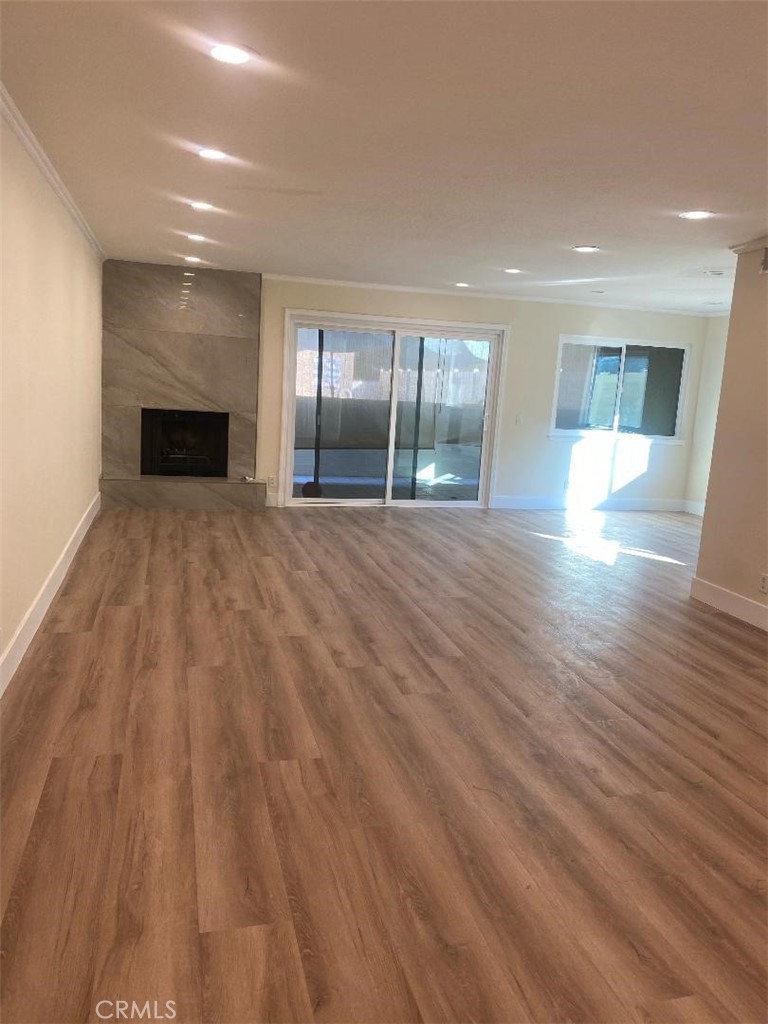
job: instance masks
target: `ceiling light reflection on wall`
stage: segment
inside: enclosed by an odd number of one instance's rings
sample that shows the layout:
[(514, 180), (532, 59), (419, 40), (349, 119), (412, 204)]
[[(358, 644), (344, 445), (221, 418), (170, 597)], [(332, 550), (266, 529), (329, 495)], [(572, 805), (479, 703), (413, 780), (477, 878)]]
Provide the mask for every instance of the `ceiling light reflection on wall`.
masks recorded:
[(209, 148), (203, 148), (198, 151), (198, 155), (202, 158), (209, 160), (218, 161), (226, 159), (227, 155), (221, 151)]
[(241, 65), (248, 62), (251, 58), (250, 54), (242, 48), (231, 44), (216, 44), (209, 52), (210, 56), (214, 59), (220, 62), (235, 65)]

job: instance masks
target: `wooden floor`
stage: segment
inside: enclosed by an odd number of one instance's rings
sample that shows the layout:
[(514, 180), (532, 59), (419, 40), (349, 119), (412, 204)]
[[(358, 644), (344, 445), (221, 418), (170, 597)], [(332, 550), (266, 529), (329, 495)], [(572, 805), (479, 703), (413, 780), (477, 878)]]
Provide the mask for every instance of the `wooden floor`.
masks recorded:
[(576, 524), (558, 513), (325, 508), (247, 513), (115, 510), (102, 513), (91, 529), (48, 617), (2, 702), (2, 979), (4, 1023), (96, 1021), (99, 1000), (174, 1001), (178, 1023), (188, 1022), (683, 1022), (766, 1021), (765, 956), (765, 634), (687, 600), (699, 533), (692, 516), (641, 513), (595, 514)]

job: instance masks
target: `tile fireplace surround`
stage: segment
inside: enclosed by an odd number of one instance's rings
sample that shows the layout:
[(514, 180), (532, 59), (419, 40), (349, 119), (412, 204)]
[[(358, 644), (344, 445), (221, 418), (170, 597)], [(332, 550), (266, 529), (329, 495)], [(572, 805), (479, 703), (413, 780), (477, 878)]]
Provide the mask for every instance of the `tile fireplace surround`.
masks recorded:
[[(262, 482), (243, 482), (255, 474), (256, 432), (261, 276), (257, 274), (110, 260), (103, 265), (102, 498), (103, 506), (128, 505), (197, 508), (264, 508), (266, 489)], [(229, 425), (227, 477), (141, 476), (141, 408), (229, 412)], [(189, 282), (188, 299), (182, 300), (182, 288)]]

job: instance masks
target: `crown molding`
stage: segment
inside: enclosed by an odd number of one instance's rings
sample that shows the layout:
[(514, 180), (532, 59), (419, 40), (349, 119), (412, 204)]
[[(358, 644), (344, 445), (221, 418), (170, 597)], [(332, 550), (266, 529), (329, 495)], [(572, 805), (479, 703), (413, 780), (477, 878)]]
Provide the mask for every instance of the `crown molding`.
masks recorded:
[(736, 245), (730, 247), (731, 251), (738, 255), (760, 250), (768, 247), (768, 234), (755, 239)]
[(0, 115), (10, 127), (73, 219), (85, 238), (100, 258), (104, 259), (105, 255), (97, 239), (61, 178), (2, 82), (0, 82)]
[(563, 299), (517, 294), (513, 295), (473, 289), (463, 289), (459, 292), (442, 289), (392, 285), (378, 283), (340, 280), (267, 273), (262, 273), (262, 280), (330, 287), (339, 287), (432, 295), (443, 295), (458, 299), (465, 298), (492, 300), (501, 300), (513, 303), (540, 303), (577, 306), (605, 310), (618, 310), (652, 314), (659, 314), (701, 318), (730, 316), (730, 307), (714, 312), (697, 312), (668, 308), (602, 303), (571, 299)]

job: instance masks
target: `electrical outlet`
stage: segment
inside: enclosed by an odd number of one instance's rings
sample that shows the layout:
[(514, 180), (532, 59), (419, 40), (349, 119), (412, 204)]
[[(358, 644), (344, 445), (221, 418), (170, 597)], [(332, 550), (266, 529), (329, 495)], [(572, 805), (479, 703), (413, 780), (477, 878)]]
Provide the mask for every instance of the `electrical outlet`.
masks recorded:
[(768, 573), (761, 575), (759, 588), (760, 592), (764, 594), (768, 594)]
[(277, 488), (277, 477), (273, 475), (268, 477), (267, 485), (270, 491), (275, 491)]

